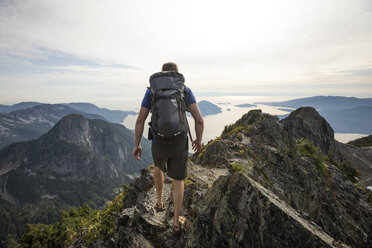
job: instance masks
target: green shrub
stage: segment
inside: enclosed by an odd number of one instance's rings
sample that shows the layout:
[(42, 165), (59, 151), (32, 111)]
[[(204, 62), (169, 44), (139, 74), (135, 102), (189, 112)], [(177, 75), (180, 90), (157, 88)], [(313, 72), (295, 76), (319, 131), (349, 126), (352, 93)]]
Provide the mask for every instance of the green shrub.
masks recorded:
[(264, 168), (260, 167), (255, 165), (254, 167), (253, 165), (253, 168), (256, 172), (257, 173), (262, 176), (262, 177), (266, 182), (267, 183), (270, 185), (272, 185), (272, 183), (270, 179), (266, 173)]
[(242, 173), (246, 172), (246, 168), (243, 164), (239, 163), (231, 163), (233, 164), (229, 164), (230, 168), (230, 170), (234, 173)]
[(202, 157), (203, 156), (205, 152), (208, 148), (209, 147), (213, 145), (217, 142), (221, 140), (221, 138), (219, 137), (211, 141), (205, 146), (204, 146), (198, 155), (198, 157)]
[[(252, 125), (246, 126), (237, 126), (234, 124), (226, 126), (225, 126), (224, 130), (221, 135), (224, 136), (229, 136), (234, 134), (238, 132), (243, 130), (245, 131), (249, 131), (252, 127)], [(240, 137), (240, 142), (242, 139), (242, 137)]]
[(301, 139), (297, 140), (297, 148), (301, 155), (307, 157), (311, 158), (316, 166), (317, 169), (320, 174), (327, 177), (329, 176), (326, 168), (324, 164), (324, 160), (325, 156), (322, 153), (318, 147), (317, 147), (311, 142), (305, 139)]
[(6, 247), (11, 248), (21, 248), (21, 245), (19, 244), (18, 243), (13, 235), (9, 234), (7, 238), (6, 245)]
[(353, 168), (349, 162), (345, 160), (346, 161), (340, 162), (336, 161), (330, 153), (328, 153), (328, 154), (325, 158), (328, 162), (338, 167), (343, 175), (349, 180), (354, 183), (358, 182), (356, 178), (360, 176), (360, 173), (354, 168)]
[(222, 134), (222, 135), (230, 132), (235, 128), (235, 125), (234, 124), (230, 124), (225, 126), (223, 131)]
[(355, 178), (359, 177), (359, 173), (360, 174), (356, 169), (352, 167), (348, 161), (344, 161), (340, 163), (335, 163), (335, 164), (341, 171), (344, 176), (352, 182), (355, 183), (357, 182), (357, 179)]
[(62, 211), (60, 219), (57, 223), (49, 225), (41, 224), (29, 224), (24, 234), (21, 238), (19, 243), (23, 247), (68, 247), (77, 241), (82, 244), (86, 245), (92, 241), (97, 239), (106, 240), (109, 238), (115, 226), (116, 215), (121, 212), (123, 202), (125, 195), (126, 185), (123, 185), (123, 189), (119, 195), (107, 204), (105, 208), (100, 210), (91, 209), (86, 203), (84, 206), (76, 208), (72, 208), (68, 211)]
[(184, 180), (184, 187), (185, 189), (190, 186), (190, 185), (195, 183), (196, 181), (195, 177), (190, 174), (188, 174), (186, 178)]

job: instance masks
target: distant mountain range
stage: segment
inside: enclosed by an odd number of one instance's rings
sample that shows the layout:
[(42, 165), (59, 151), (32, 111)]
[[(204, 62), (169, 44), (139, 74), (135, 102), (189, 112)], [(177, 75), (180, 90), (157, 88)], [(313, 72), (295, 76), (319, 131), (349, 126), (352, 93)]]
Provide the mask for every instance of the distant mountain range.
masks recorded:
[[(0, 233), (4, 235), (8, 233), (21, 233), (25, 230), (26, 224), (35, 222), (48, 223), (58, 220), (60, 209), (65, 209), (71, 206), (80, 206), (86, 203), (94, 208), (101, 207), (119, 191), (123, 183), (127, 182), (139, 173), (141, 169), (149, 166), (152, 162), (150, 142), (144, 138), (142, 142), (143, 151), (142, 160), (136, 161), (131, 154), (134, 145), (133, 133), (120, 124), (110, 123), (101, 119), (88, 119), (79, 114), (68, 114), (56, 123), (51, 130), (37, 139), (31, 141), (14, 143), (0, 150), (0, 214), (1, 218), (0, 225)], [(45, 107), (45, 105), (35, 107)]]
[(34, 102), (23, 102), (12, 105), (0, 105), (0, 113), (9, 113), (13, 111), (18, 110), (29, 108), (31, 108), (35, 106), (43, 104), (44, 103)]
[(132, 111), (110, 110), (104, 108), (100, 108), (90, 103), (77, 103), (55, 104), (45, 104), (34, 102), (23, 102), (10, 106), (1, 105), (2, 109), (4, 113), (0, 114), (0, 149), (5, 146), (14, 142), (20, 141), (24, 141), (37, 138), (48, 131), (57, 122), (65, 115), (73, 113), (80, 114), (90, 119), (103, 119), (115, 123), (122, 123), (125, 117), (130, 114), (136, 114)]
[(127, 116), (130, 115), (134, 115), (137, 113), (134, 111), (130, 111), (114, 110), (110, 110), (106, 108), (100, 108), (93, 104), (89, 103), (63, 103), (63, 104), (86, 113), (95, 114), (99, 115), (105, 118), (107, 121), (115, 123), (122, 123)]
[(372, 107), (372, 98), (364, 98), (366, 99), (352, 97), (334, 96), (315, 96), (313, 97), (301, 98), (287, 101), (277, 102), (253, 102), (256, 104), (263, 104), (272, 106), (287, 107), (295, 109), (300, 107), (309, 106), (316, 108), (318, 110), (337, 110), (350, 109), (356, 107), (363, 106), (367, 106)]
[[(69, 106), (69, 107), (86, 113), (99, 115), (105, 118), (107, 121), (115, 123), (122, 123), (126, 116), (129, 115), (136, 114), (136, 111), (110, 110), (106, 108), (101, 108), (91, 103), (82, 102), (80, 103), (60, 103), (60, 104)], [(16, 110), (22, 110), (36, 106), (45, 104), (46, 103), (32, 102), (23, 102), (12, 105), (0, 105), (0, 113), (9, 113)]]
[[(303, 98), (280, 102), (256, 102), (254, 103), (289, 108), (297, 108), (305, 106), (310, 106), (316, 108), (321, 115), (328, 121), (336, 132), (341, 133), (355, 133), (372, 134), (372, 98), (368, 98), (364, 99), (352, 97), (330, 96), (316, 96), (314, 97)], [(290, 113), (291, 109), (280, 109)], [(279, 118), (284, 118), (289, 115), (280, 115)]]

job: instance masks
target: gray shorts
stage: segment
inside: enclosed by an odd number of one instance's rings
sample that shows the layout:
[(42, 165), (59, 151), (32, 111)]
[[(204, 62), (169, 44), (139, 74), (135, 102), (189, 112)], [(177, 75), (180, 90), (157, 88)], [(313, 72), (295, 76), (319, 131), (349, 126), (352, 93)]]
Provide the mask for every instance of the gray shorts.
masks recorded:
[(152, 143), (152, 154), (155, 166), (159, 167), (163, 172), (166, 172), (169, 177), (178, 180), (182, 180), (186, 178), (187, 174), (188, 149), (188, 139), (185, 139), (185, 142), (178, 144), (166, 144)]

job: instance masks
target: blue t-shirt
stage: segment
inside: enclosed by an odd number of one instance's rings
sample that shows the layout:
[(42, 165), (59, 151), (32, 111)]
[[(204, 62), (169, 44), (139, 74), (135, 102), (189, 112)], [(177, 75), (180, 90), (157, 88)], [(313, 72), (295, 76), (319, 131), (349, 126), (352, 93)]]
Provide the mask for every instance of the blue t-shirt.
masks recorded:
[[(185, 97), (185, 102), (187, 107), (188, 106), (192, 104), (196, 103), (196, 100), (194, 95), (191, 90), (187, 87), (186, 86), (186, 91), (187, 93)], [(147, 90), (141, 104), (141, 106), (150, 110), (151, 108), (151, 95), (150, 97), (151, 92), (148, 88)], [(153, 137), (152, 139), (152, 143), (157, 143), (157, 142)], [(187, 140), (187, 133), (185, 137)]]
[[(151, 108), (151, 95), (150, 97), (151, 92), (148, 88), (147, 90), (141, 104), (141, 106), (146, 108), (150, 110)], [(186, 106), (188, 106), (194, 103), (196, 103), (196, 100), (194, 95), (191, 90), (187, 87), (186, 86), (186, 91), (187, 93), (185, 97)]]

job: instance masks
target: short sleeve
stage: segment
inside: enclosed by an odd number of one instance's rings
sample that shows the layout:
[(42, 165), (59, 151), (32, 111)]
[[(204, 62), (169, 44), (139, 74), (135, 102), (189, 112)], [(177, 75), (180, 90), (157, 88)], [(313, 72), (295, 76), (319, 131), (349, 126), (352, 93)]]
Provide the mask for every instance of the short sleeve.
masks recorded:
[(148, 88), (147, 90), (142, 101), (141, 106), (150, 110), (151, 108), (151, 95), (150, 97), (151, 92)]
[(186, 90), (187, 92), (185, 102), (186, 100), (186, 105), (188, 106), (192, 104), (196, 103), (196, 100), (194, 95), (190, 88), (187, 87)]

